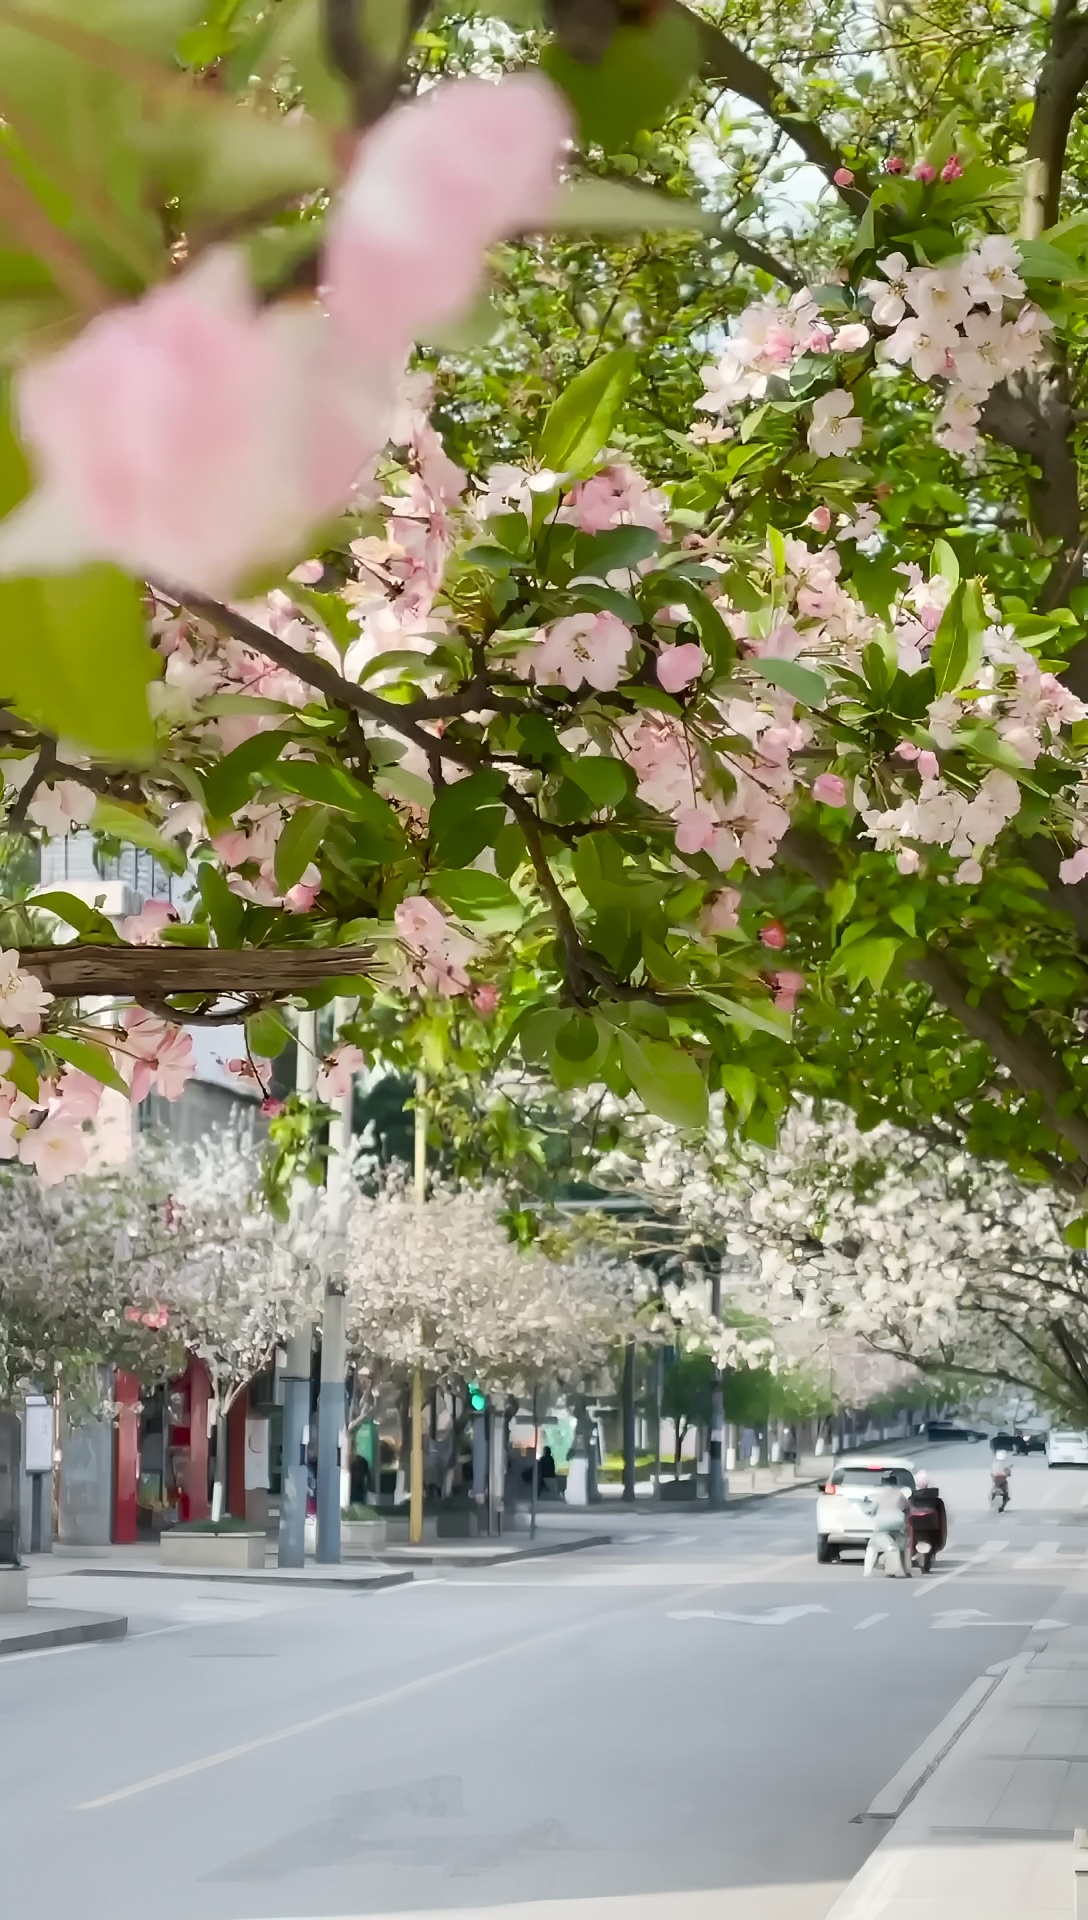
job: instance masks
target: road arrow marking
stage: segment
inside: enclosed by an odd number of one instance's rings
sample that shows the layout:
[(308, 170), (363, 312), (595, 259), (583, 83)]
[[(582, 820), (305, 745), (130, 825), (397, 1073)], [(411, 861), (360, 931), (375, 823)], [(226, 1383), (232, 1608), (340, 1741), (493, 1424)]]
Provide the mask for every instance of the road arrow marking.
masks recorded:
[(671, 1611), (667, 1617), (678, 1620), (707, 1619), (758, 1626), (783, 1626), (808, 1614), (826, 1614), (831, 1611), (822, 1605), (815, 1604), (773, 1608), (759, 1614), (702, 1610)]
[(864, 1630), (872, 1627), (890, 1616), (887, 1612), (878, 1612), (870, 1615), (856, 1624), (855, 1630)]
[(1043, 1619), (1031, 1621), (1012, 1621), (996, 1619), (986, 1613), (971, 1609), (948, 1610), (938, 1614), (932, 1623), (934, 1630), (954, 1630), (967, 1627), (1015, 1628), (1031, 1628), (1037, 1630), (1056, 1630), (1064, 1628), (1069, 1624), (1055, 1619)]

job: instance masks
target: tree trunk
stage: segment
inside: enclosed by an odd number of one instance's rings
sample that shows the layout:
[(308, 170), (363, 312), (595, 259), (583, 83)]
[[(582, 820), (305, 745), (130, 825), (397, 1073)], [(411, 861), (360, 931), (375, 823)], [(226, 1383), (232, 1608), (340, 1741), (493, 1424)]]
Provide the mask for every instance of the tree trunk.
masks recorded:
[(64, 946), (22, 949), (18, 957), (22, 968), (34, 974), (47, 989), (60, 997), (129, 995), (161, 999), (171, 994), (270, 996), (317, 986), (329, 978), (366, 972), (374, 957), (372, 948), (343, 946), (237, 950), (170, 945), (138, 947), (97, 945), (74, 942)]
[(226, 1407), (217, 1401), (215, 1417), (215, 1468), (212, 1492), (211, 1521), (217, 1524), (223, 1517), (226, 1495), (226, 1478), (227, 1430)]

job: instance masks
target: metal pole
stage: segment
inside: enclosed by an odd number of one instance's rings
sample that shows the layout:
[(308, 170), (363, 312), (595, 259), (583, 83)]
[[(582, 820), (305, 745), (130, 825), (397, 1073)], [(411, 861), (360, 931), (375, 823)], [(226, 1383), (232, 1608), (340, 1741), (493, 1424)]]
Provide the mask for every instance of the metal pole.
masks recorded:
[[(709, 1445), (708, 1501), (713, 1508), (725, 1505), (726, 1487), (723, 1471), (724, 1413), (723, 1370), (718, 1366), (714, 1367), (711, 1397), (711, 1427)], [(719, 1264), (712, 1275), (711, 1288), (711, 1309), (715, 1320), (721, 1320), (721, 1273)]]
[[(287, 1340), (284, 1379), (281, 1511), (277, 1555), (278, 1566), (301, 1567), (305, 1560), (305, 1526), (308, 1489), (307, 1455), (309, 1443), (311, 1354), (313, 1334), (312, 1322), (307, 1318)], [(301, 1097), (313, 1098), (316, 1084), (316, 1013), (306, 1010), (299, 1015), (297, 1037), (296, 1090)], [(308, 1190), (299, 1182), (292, 1197), (293, 1208), (303, 1205)]]
[(538, 1407), (538, 1382), (534, 1376), (532, 1408), (533, 1434), (533, 1448), (531, 1465), (530, 1540), (535, 1539), (537, 1506), (537, 1488), (539, 1444)]
[(661, 1438), (664, 1373), (665, 1360), (664, 1349), (659, 1347), (656, 1355), (655, 1384), (655, 1450), (654, 1473), (654, 1498), (659, 1501), (661, 1497), (662, 1460)]
[[(341, 1558), (341, 1441), (345, 1418), (345, 1375), (346, 1371), (344, 1274), (335, 1267), (341, 1253), (348, 1194), (352, 1128), (353, 1086), (339, 1100), (331, 1128), (327, 1183), (328, 1220), (333, 1268), (327, 1279), (324, 1293), (318, 1413), (317, 1508), (316, 1562), (339, 1565)], [(350, 1015), (349, 1001), (338, 998), (335, 1002), (335, 1027), (337, 1034)]]
[[(420, 1545), (423, 1538), (423, 1373), (418, 1361), (412, 1372), (411, 1395), (410, 1506), (409, 1540), (412, 1545)], [(417, 1071), (415, 1079), (414, 1154), (414, 1189), (417, 1204), (424, 1205), (426, 1197), (426, 1164), (427, 1142), (426, 1093), (424, 1075)]]
[(629, 1339), (625, 1346), (624, 1360), (622, 1421), (623, 1431), (623, 1485), (622, 1498), (625, 1503), (634, 1503), (636, 1497), (635, 1440), (635, 1342)]
[(487, 1495), (487, 1415), (485, 1411), (473, 1415), (472, 1432), (472, 1499), (478, 1508), (484, 1505)]

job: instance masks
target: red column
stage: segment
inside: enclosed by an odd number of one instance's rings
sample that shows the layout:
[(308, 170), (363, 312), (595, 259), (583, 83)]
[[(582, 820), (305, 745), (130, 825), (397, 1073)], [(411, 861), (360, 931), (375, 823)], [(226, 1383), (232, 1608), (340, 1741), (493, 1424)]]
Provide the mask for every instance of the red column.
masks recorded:
[(189, 1410), (189, 1427), (186, 1441), (189, 1457), (179, 1504), (179, 1517), (182, 1521), (205, 1520), (210, 1512), (208, 1493), (209, 1440), (208, 1433), (209, 1377), (205, 1363), (198, 1356), (192, 1356), (182, 1383), (187, 1394)]
[(239, 1395), (227, 1415), (227, 1510), (231, 1515), (241, 1519), (246, 1518), (245, 1471), (245, 1424), (249, 1409), (249, 1391), (247, 1387)]
[(114, 1488), (112, 1538), (115, 1544), (129, 1544), (137, 1541), (137, 1500), (139, 1465), (139, 1416), (140, 1391), (138, 1377), (118, 1368), (115, 1373), (113, 1395), (118, 1408), (114, 1433)]

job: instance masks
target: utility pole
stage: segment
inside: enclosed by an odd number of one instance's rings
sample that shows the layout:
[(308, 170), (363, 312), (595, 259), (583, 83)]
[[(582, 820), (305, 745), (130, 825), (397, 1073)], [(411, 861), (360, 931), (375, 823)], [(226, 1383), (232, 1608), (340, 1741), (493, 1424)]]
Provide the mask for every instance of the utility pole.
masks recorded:
[[(418, 1360), (412, 1372), (411, 1393), (411, 1422), (409, 1540), (412, 1545), (420, 1545), (423, 1538), (423, 1372)], [(414, 1189), (416, 1204), (422, 1207), (426, 1199), (427, 1151), (426, 1085), (422, 1071), (417, 1071), (415, 1081), (414, 1148)]]
[[(713, 1508), (725, 1505), (726, 1486), (723, 1470), (724, 1412), (723, 1370), (718, 1366), (714, 1367), (711, 1397), (711, 1426), (709, 1446), (708, 1501)], [(715, 1267), (711, 1283), (711, 1309), (716, 1322), (721, 1320), (721, 1273), (719, 1260)]]
[(622, 1495), (624, 1503), (634, 1503), (636, 1494), (635, 1431), (635, 1366), (636, 1352), (634, 1340), (630, 1339), (625, 1343), (622, 1397), (623, 1486)]
[[(317, 1505), (316, 1562), (323, 1564), (339, 1564), (341, 1559), (341, 1438), (345, 1417), (345, 1279), (341, 1264), (344, 1256), (344, 1238), (349, 1189), (353, 1099), (353, 1085), (338, 1099), (331, 1127), (327, 1182), (328, 1227), (332, 1265), (324, 1290), (318, 1414)], [(337, 1034), (349, 1016), (349, 1002), (336, 998), (334, 1019)]]
[[(307, 1454), (309, 1441), (311, 1358), (313, 1334), (312, 1321), (306, 1319), (287, 1341), (284, 1385), (281, 1507), (277, 1559), (280, 1567), (302, 1567), (305, 1561), (305, 1528), (308, 1486)], [(301, 1097), (313, 1099), (316, 1088), (316, 1013), (304, 1010), (299, 1017), (297, 1034), (296, 1091)], [(292, 1211), (305, 1204), (309, 1190), (299, 1181), (292, 1196)]]

